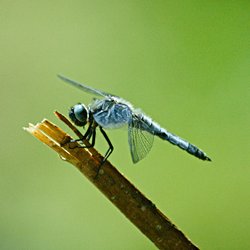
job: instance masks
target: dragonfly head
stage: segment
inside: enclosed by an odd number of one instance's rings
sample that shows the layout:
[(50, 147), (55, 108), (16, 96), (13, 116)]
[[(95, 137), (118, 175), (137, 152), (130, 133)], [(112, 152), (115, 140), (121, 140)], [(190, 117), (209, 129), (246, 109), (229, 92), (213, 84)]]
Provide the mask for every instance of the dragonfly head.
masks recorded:
[(89, 111), (88, 107), (87, 107), (83, 104), (81, 104), (79, 103), (70, 108), (69, 112), (69, 116), (73, 123), (78, 126), (84, 126), (88, 123), (89, 119)]

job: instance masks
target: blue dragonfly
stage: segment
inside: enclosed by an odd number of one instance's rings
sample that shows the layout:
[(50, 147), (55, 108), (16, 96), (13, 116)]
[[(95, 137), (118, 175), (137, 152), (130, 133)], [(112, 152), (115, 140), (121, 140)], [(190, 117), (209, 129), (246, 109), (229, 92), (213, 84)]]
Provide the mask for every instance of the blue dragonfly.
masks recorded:
[(133, 163), (137, 163), (147, 155), (152, 147), (154, 138), (156, 136), (173, 144), (184, 150), (190, 154), (202, 160), (211, 161), (211, 159), (199, 148), (185, 140), (171, 133), (162, 127), (139, 109), (135, 109), (129, 102), (115, 95), (90, 87), (61, 75), (58, 75), (59, 78), (69, 84), (97, 97), (87, 106), (85, 104), (79, 103), (70, 108), (69, 113), (69, 117), (75, 125), (83, 127), (88, 124), (88, 127), (84, 135), (84, 138), (75, 140), (76, 141), (83, 141), (84, 139), (91, 140), (89, 147), (94, 147), (96, 136), (96, 129), (98, 126), (109, 146), (109, 147), (102, 161), (105, 162), (112, 152), (114, 148), (104, 129), (113, 129), (120, 128), (127, 125), (128, 131), (128, 142)]

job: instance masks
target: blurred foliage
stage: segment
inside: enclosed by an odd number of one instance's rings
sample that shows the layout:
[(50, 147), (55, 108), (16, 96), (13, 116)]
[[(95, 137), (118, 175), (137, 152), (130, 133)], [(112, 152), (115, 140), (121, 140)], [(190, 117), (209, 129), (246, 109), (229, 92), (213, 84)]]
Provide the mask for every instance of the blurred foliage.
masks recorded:
[[(56, 109), (66, 114), (70, 106), (78, 102), (88, 103), (92, 97), (68, 86), (55, 77), (58, 72), (74, 79), (123, 97), (141, 108), (164, 127), (202, 148), (213, 159), (212, 163), (200, 161), (167, 143), (157, 139), (149, 156), (134, 167), (129, 154), (126, 131), (107, 131), (116, 148), (110, 160), (166, 214), (196, 244), (202, 249), (249, 249), (250, 207), (249, 193), (250, 161), (250, 118), (249, 114), (250, 100), (250, 46), (249, 18), (250, 6), (249, 1), (210, 1), (206, 2), (186, 1), (93, 1), (2, 1), (0, 12), (0, 26), (1, 130), (2, 145), (0, 149), (1, 164), (0, 171), (0, 249), (154, 249), (154, 245), (149, 241), (78, 172), (21, 129), (30, 122), (35, 123), (46, 117), (60, 125), (52, 113)], [(97, 148), (104, 153), (107, 145), (99, 135)]]

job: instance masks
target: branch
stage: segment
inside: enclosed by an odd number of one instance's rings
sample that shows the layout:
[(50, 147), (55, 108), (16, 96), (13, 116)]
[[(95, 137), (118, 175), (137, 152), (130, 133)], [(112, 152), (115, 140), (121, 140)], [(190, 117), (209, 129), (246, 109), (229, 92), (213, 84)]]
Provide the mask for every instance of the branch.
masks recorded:
[[(54, 150), (65, 160), (77, 167), (83, 175), (89, 179), (115, 206), (145, 235), (160, 249), (167, 249), (171, 250), (182, 249), (199, 249), (189, 241), (181, 231), (176, 228), (164, 214), (159, 211), (153, 203), (148, 199), (113, 166), (110, 162), (106, 161), (102, 166), (97, 176), (97, 173), (102, 157), (94, 148), (85, 149), (87, 148), (73, 147), (78, 145), (76, 142), (72, 143), (68, 143), (72, 138), (62, 130), (48, 120), (44, 119), (42, 122), (35, 125), (29, 124), (29, 128), (23, 128)], [(70, 127), (80, 139), (82, 135), (64, 116), (57, 112), (55, 112), (56, 116)], [(83, 142), (88, 145), (88, 141)]]

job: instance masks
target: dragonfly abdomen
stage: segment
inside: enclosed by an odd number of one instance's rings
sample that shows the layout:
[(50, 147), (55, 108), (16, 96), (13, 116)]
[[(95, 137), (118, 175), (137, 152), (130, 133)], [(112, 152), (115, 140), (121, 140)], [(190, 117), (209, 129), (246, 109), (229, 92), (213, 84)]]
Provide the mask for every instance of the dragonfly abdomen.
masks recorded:
[(202, 160), (206, 160), (211, 161), (211, 160), (204, 152), (194, 145), (173, 134), (163, 129), (161, 129), (156, 135), (160, 137), (161, 139), (166, 140), (182, 149), (186, 151), (190, 154)]

